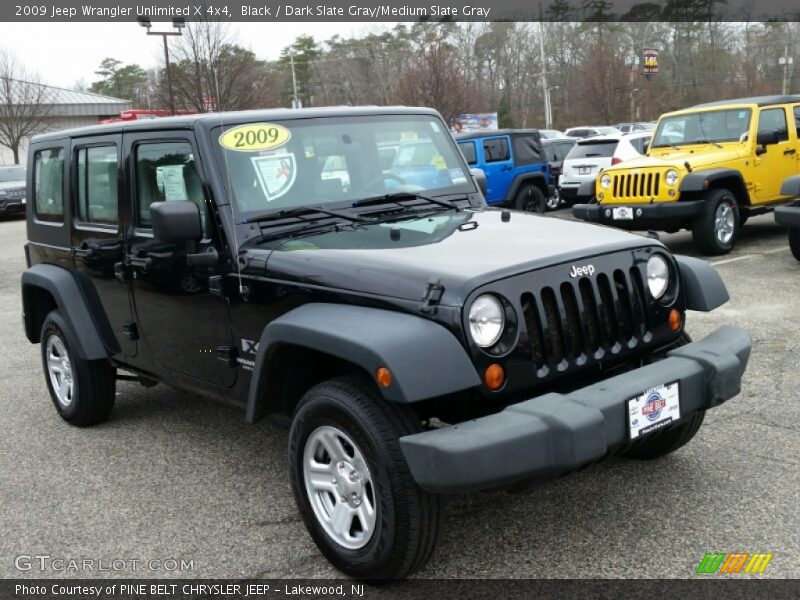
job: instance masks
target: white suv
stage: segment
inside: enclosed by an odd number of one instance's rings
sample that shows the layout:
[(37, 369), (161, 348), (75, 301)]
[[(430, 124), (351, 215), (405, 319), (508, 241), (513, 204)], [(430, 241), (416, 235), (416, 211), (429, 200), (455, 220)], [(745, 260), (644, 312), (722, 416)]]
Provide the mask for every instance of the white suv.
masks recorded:
[(630, 159), (638, 157), (646, 153), (652, 132), (646, 131), (623, 135), (596, 136), (584, 139), (578, 141), (563, 161), (559, 185), (559, 196), (567, 205), (571, 206), (579, 202), (588, 202), (593, 194), (594, 187), (590, 196), (580, 196), (579, 191), (582, 183), (595, 180), (601, 170), (608, 167)]

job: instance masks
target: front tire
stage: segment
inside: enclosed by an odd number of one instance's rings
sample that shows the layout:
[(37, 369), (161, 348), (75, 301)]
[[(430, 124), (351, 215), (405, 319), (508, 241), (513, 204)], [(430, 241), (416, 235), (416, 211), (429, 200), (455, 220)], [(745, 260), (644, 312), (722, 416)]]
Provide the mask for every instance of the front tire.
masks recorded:
[(514, 203), (517, 210), (542, 214), (546, 212), (547, 201), (544, 195), (540, 189), (533, 185), (528, 185), (522, 187), (518, 193)]
[(726, 254), (731, 251), (735, 244), (740, 227), (739, 222), (739, 212), (734, 195), (728, 189), (717, 189), (709, 192), (704, 199), (703, 213), (694, 220), (692, 228), (693, 239), (696, 246), (706, 255), (719, 255)]
[(60, 416), (70, 424), (78, 426), (89, 426), (108, 420), (114, 406), (116, 377), (115, 370), (107, 360), (96, 360), (90, 361), (81, 359), (66, 333), (68, 329), (59, 311), (55, 310), (49, 313), (43, 324), (40, 339), (43, 365), (47, 386), (52, 400)]
[(355, 376), (322, 382), (306, 393), (296, 410), (289, 436), (289, 458), (291, 483), (297, 505), (308, 531), (321, 551), (334, 566), (344, 573), (357, 578), (382, 580), (406, 577), (423, 566), (431, 556), (438, 535), (440, 499), (416, 486), (399, 446), (399, 438), (422, 430), (419, 421), (408, 407), (392, 404), (383, 399), (371, 382)]
[(789, 243), (790, 249), (793, 255), (796, 260), (800, 261), (800, 229), (796, 228), (789, 229)]

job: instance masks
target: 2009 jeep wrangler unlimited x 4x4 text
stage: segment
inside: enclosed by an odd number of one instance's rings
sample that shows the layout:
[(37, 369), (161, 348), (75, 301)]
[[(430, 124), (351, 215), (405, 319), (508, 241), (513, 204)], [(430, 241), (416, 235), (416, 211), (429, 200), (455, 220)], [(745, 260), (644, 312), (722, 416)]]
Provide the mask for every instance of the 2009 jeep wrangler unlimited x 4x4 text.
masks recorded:
[[(710, 311), (728, 300), (724, 284), (712, 268), (700, 260), (672, 256), (660, 242), (618, 230), (522, 213), (489, 209), (439, 114), (426, 108), (339, 108), (196, 115), (46, 134), (33, 139), (29, 157), (27, 269), (22, 278), (25, 331), (31, 343), (40, 343), (46, 382), (57, 412), (69, 423), (84, 426), (102, 422), (111, 415), (118, 378), (157, 382), (242, 404), (250, 421), (275, 413), (290, 415), (289, 470), (298, 508), (318, 548), (343, 572), (360, 578), (401, 578), (421, 567), (432, 553), (439, 527), (439, 494), (511, 487), (555, 477), (617, 452), (650, 459), (676, 450), (696, 435), (706, 411), (738, 394), (752, 343), (745, 331), (725, 326), (694, 343), (685, 335), (685, 310)], [(393, 172), (380, 150), (410, 139), (434, 144), (437, 153), (430, 172)]]

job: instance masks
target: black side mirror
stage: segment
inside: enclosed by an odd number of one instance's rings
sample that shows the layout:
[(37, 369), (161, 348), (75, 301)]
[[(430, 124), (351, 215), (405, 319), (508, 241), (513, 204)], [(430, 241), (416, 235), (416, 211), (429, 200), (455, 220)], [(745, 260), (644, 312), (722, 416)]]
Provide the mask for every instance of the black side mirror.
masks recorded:
[(484, 196), (487, 194), (487, 184), (485, 172), (481, 169), (475, 168), (471, 168), (470, 172), (476, 184)]
[(190, 201), (173, 201), (169, 202), (155, 202), (151, 204), (150, 211), (153, 230), (155, 240), (166, 243), (175, 243), (196, 242), (203, 238), (201, 220), (199, 208), (196, 204)]
[(769, 130), (767, 131), (759, 131), (757, 134), (757, 145), (765, 146), (778, 143), (779, 141), (779, 134), (778, 130)]

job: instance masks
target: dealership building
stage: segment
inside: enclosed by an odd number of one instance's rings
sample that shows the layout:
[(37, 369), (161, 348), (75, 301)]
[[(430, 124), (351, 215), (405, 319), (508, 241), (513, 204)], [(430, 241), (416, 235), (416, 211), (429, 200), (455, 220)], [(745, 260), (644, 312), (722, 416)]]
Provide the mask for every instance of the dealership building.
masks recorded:
[[(120, 112), (131, 109), (133, 105), (131, 101), (82, 91), (76, 91), (50, 86), (44, 86), (46, 90), (47, 105), (44, 109), (47, 115), (46, 122), (46, 131), (54, 131), (96, 124), (101, 119), (118, 116)], [(13, 164), (13, 152), (4, 146), (0, 146), (0, 165), (6, 165)], [(27, 156), (27, 140), (23, 140), (20, 150), (20, 162), (25, 164)]]

